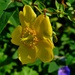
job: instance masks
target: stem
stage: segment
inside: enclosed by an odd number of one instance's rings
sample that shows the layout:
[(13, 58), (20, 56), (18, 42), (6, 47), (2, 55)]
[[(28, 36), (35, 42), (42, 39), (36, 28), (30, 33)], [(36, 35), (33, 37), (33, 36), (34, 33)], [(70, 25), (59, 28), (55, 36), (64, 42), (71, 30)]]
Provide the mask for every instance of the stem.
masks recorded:
[(33, 6), (39, 11), (42, 15), (42, 11), (36, 6)]

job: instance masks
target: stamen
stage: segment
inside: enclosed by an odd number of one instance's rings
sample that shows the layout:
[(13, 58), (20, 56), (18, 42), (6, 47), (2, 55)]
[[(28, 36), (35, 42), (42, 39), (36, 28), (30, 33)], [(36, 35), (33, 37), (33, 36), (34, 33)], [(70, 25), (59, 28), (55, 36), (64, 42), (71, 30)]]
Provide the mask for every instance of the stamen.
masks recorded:
[(39, 41), (36, 35), (36, 31), (31, 29), (31, 28), (26, 27), (28, 28), (23, 28), (22, 35), (21, 36), (21, 40), (25, 46), (30, 46), (28, 47), (34, 48), (34, 47), (37, 43)]
[(37, 44), (35, 43), (37, 42), (33, 42), (33, 45)]
[(32, 47), (32, 44), (29, 44), (30, 47)]

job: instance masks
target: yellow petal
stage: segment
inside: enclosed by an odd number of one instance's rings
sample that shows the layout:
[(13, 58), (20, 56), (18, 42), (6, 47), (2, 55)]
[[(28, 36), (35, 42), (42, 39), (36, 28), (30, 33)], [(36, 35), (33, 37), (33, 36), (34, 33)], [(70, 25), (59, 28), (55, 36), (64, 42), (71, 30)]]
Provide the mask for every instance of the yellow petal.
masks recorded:
[(36, 58), (36, 51), (37, 53), (36, 48), (35, 46), (34, 49), (31, 48), (24, 45), (21, 45), (18, 49), (19, 56), (19, 60), (23, 63), (21, 64), (26, 64), (34, 62)]
[(39, 32), (40, 34), (40, 25), (44, 17), (43, 16), (45, 15), (42, 14), (40, 15), (36, 18), (36, 19), (34, 23), (34, 28), (38, 34)]
[(20, 21), (23, 28), (29, 26), (29, 25), (26, 21), (24, 15), (22, 11), (20, 11), (19, 16)]
[(12, 32), (11, 39), (12, 37), (11, 42), (16, 45), (20, 45), (20, 41), (22, 29), (22, 28), (19, 24), (19, 26), (15, 28), (16, 29)]
[(23, 13), (25, 17), (25, 20), (30, 23), (31, 22), (36, 18), (36, 15), (32, 8), (28, 5), (25, 5), (23, 9)]
[(40, 34), (41, 34), (46, 37), (52, 37), (52, 27), (48, 16), (44, 16), (44, 17), (40, 25)]
[(38, 50), (38, 51), (37, 55), (40, 60), (44, 62), (48, 62), (52, 60), (54, 56), (53, 55), (53, 47), (54, 47), (53, 43), (49, 40), (42, 40), (44, 41), (40, 41), (37, 46)]
[(42, 14), (37, 17), (39, 18), (36, 18), (34, 25), (34, 27), (36, 31), (37, 32), (39, 37), (42, 36), (48, 37), (52, 36), (52, 29), (50, 21), (48, 16), (46, 16), (43, 14)]

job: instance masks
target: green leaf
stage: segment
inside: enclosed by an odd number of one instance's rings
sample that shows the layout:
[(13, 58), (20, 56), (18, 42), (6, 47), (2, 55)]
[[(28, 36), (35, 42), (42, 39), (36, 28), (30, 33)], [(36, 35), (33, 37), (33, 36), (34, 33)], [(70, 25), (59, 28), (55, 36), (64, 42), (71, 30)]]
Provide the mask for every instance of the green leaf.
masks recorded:
[(2, 52), (0, 52), (0, 63), (2, 63), (7, 59), (7, 55), (6, 55)]
[(11, 0), (0, 0), (0, 18), (3, 12), (11, 2)]
[(60, 17), (62, 18), (64, 16), (64, 12), (65, 8), (61, 3), (60, 6), (60, 10), (61, 12)]
[(36, 65), (37, 66), (41, 65), (42, 62), (38, 59), (33, 63), (26, 64), (29, 66)]
[[(65, 54), (66, 53), (62, 50), (61, 49), (60, 53), (63, 57)], [(62, 45), (62, 47), (63, 47), (63, 46)]]
[(60, 7), (60, 4), (56, 1), (58, 0), (55, 0), (55, 5), (57, 9), (58, 11)]
[(68, 2), (65, 3), (70, 7), (71, 7), (71, 4)]
[(9, 63), (11, 64), (4, 65), (4, 69), (6, 73), (7, 72), (10, 73), (12, 68), (14, 68), (12, 67), (18, 65), (14, 62)]
[(12, 57), (13, 59), (17, 59), (18, 57), (18, 51), (15, 51), (15, 52)]
[(21, 7), (23, 7), (23, 4), (20, 2), (14, 1), (16, 2), (14, 2), (16, 6)]
[(64, 5), (60, 4), (60, 11), (63, 12), (64, 12), (65, 8)]
[(75, 3), (75, 0), (69, 0), (68, 1), (71, 5), (74, 1)]
[(22, 0), (23, 5), (24, 4), (26, 4), (30, 5), (32, 1), (30, 0)]
[(58, 30), (62, 25), (61, 23), (57, 22), (56, 21), (56, 26)]
[(16, 9), (14, 14), (10, 17), (9, 22), (16, 27), (18, 25), (20, 25), (19, 16), (19, 11), (20, 10)]
[(51, 62), (49, 65), (48, 69), (48, 73), (51, 73), (57, 70), (58, 70), (58, 64), (57, 66), (56, 62)]
[(7, 24), (7, 23), (11, 16), (15, 13), (16, 9), (16, 7), (14, 3), (12, 2), (4, 12), (1, 17), (0, 20), (0, 33), (1, 33)]
[(56, 9), (55, 9), (51, 7), (50, 8), (46, 8), (48, 9), (50, 13), (56, 13)]
[(56, 46), (53, 50), (54, 55), (58, 55), (59, 53), (59, 48), (57, 47)]
[(20, 72), (14, 71), (14, 72), (10, 74), (12, 75), (21, 75)]
[(72, 64), (73, 59), (73, 55), (72, 57), (69, 53), (66, 57), (66, 65), (68, 65)]
[(69, 36), (68, 38), (66, 34), (63, 34), (61, 38), (61, 41), (68, 41), (69, 40)]
[(69, 44), (70, 46), (70, 50), (75, 50), (75, 43), (71, 43)]
[(38, 73), (34, 70), (28, 67), (23, 67), (22, 70), (21, 74), (26, 75), (38, 75)]
[(40, 2), (39, 1), (38, 8), (42, 11), (46, 8), (44, 4)]
[(74, 33), (75, 35), (75, 29), (71, 27), (69, 29), (70, 33)]
[(52, 23), (53, 22), (57, 22), (58, 18), (56, 17), (54, 17), (50, 19)]

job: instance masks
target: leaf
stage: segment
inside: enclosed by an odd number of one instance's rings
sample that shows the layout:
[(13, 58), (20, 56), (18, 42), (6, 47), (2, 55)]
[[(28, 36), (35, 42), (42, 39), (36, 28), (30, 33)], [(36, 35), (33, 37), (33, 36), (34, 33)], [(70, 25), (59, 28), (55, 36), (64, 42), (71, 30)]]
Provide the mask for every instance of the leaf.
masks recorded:
[(0, 18), (3, 12), (3, 9), (4, 11), (11, 2), (11, 0), (0, 0)]
[(58, 11), (60, 7), (60, 4), (56, 1), (58, 0), (55, 0), (55, 5), (57, 9)]
[(22, 69), (22, 73), (20, 74), (27, 75), (38, 75), (38, 73), (34, 70), (28, 67), (23, 67)]
[(54, 17), (50, 19), (52, 23), (53, 22), (57, 22), (58, 18), (56, 17)]
[(7, 59), (7, 55), (6, 55), (2, 52), (0, 52), (0, 63), (2, 63)]
[(23, 5), (24, 4), (29, 4), (27, 5), (31, 4), (32, 1), (30, 0), (22, 0)]
[(56, 9), (55, 9), (51, 7), (46, 9), (51, 13), (55, 13), (54, 14), (56, 13)]
[(17, 59), (18, 57), (18, 51), (15, 51), (15, 52), (12, 57), (13, 59)]
[(72, 57), (69, 53), (66, 57), (66, 65), (70, 65), (71, 64), (73, 60), (73, 55)]
[(61, 23), (57, 22), (56, 21), (56, 26), (58, 30), (62, 25)]
[(18, 25), (20, 25), (19, 16), (19, 11), (20, 10), (16, 9), (14, 14), (10, 17), (9, 22), (13, 24), (11, 25), (14, 25), (16, 27)]
[(75, 50), (75, 43), (71, 43), (69, 44), (70, 46), (70, 50)]
[(61, 12), (60, 17), (63, 17), (64, 16), (64, 12), (65, 8), (64, 5), (60, 4), (60, 10), (62, 13)]
[(59, 48), (57, 47), (56, 46), (53, 50), (54, 55), (58, 55), (59, 53)]
[(18, 73), (16, 70), (12, 73), (10, 74), (12, 75), (21, 75), (19, 71)]
[(66, 2), (67, 6), (71, 7), (71, 4), (68, 2)]
[(51, 73), (57, 70), (58, 70), (58, 64), (57, 66), (56, 62), (51, 62), (49, 65), (48, 69), (48, 73)]
[(26, 66), (30, 66), (34, 65), (38, 66), (41, 65), (42, 62), (38, 59), (33, 63), (26, 64), (28, 65)]
[(75, 3), (75, 0), (69, 0), (68, 1), (71, 5), (74, 1)]
[(18, 65), (14, 62), (9, 63), (11, 64), (4, 65), (4, 69), (6, 73), (7, 72), (10, 73), (12, 68), (14, 68), (12, 67)]
[(14, 1), (16, 2), (14, 2), (16, 6), (21, 7), (23, 7), (23, 4), (20, 2)]
[(46, 7), (43, 3), (39, 2), (38, 7), (41, 11), (45, 9)]
[(69, 36), (68, 38), (66, 34), (63, 34), (61, 38), (61, 41), (68, 41), (69, 40)]
[(1, 17), (0, 20), (0, 34), (2, 32), (6, 25), (11, 16), (15, 13), (16, 9), (16, 7), (13, 1), (4, 12)]

